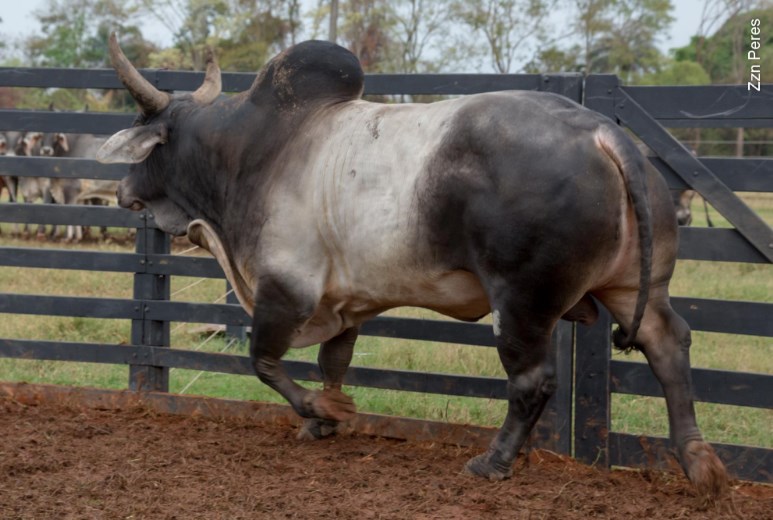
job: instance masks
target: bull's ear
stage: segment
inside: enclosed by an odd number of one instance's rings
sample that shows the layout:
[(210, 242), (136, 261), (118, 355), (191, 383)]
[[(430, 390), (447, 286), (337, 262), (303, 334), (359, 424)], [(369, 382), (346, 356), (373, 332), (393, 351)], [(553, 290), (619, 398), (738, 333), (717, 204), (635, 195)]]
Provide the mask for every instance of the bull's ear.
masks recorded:
[(138, 163), (144, 161), (150, 154), (157, 144), (164, 144), (167, 139), (167, 130), (165, 125), (158, 123), (151, 125), (135, 127), (120, 131), (108, 139), (96, 153), (96, 160), (101, 163)]

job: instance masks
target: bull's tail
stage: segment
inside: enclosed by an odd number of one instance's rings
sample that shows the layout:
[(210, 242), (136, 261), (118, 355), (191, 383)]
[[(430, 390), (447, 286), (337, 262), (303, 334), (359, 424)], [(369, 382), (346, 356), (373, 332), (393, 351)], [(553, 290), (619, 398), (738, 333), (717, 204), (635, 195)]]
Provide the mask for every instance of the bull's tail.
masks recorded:
[(636, 217), (640, 248), (640, 271), (639, 290), (631, 323), (626, 334), (624, 325), (620, 323), (620, 328), (616, 330), (613, 339), (616, 346), (621, 349), (635, 348), (635, 339), (640, 326), (649, 295), (652, 270), (653, 232), (652, 217), (647, 195), (645, 159), (631, 140), (615, 127), (602, 125), (596, 135), (597, 144), (613, 160), (622, 176)]

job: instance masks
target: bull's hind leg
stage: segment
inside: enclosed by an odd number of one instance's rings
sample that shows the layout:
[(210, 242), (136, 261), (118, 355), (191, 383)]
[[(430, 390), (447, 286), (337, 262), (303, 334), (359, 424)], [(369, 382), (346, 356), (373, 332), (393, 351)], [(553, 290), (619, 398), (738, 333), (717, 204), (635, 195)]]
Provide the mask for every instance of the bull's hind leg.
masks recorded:
[(552, 331), (558, 318), (553, 319), (527, 311), (530, 307), (514, 305), (502, 306), (493, 304), (494, 332), (497, 337), (497, 349), (507, 374), (508, 412), (503, 425), (486, 453), (475, 457), (466, 464), (466, 471), (493, 480), (500, 480), (512, 476), (512, 464), (556, 387), (556, 368), (549, 351)]
[[(671, 443), (686, 474), (701, 495), (708, 498), (716, 497), (724, 493), (727, 487), (727, 476), (724, 466), (710, 445), (704, 441), (697, 424), (694, 408), (689, 355), (691, 336), (689, 325), (671, 308), (666, 287), (661, 286), (652, 288), (641, 326), (633, 344), (644, 353), (652, 370), (662, 386), (666, 400), (669, 422)], [(630, 323), (630, 311), (634, 296), (623, 294), (599, 294), (600, 298), (621, 324)]]
[[(330, 395), (340, 395), (345, 402), (348, 398), (341, 391), (345, 374), (350, 364), (353, 354), (353, 350), (358, 334), (358, 328), (353, 327), (346, 330), (341, 334), (322, 344), (319, 351), (318, 360), (323, 379), (323, 396), (326, 392)], [(299, 439), (307, 440), (320, 439), (335, 433), (341, 421), (333, 419), (312, 418), (306, 419), (298, 435)]]

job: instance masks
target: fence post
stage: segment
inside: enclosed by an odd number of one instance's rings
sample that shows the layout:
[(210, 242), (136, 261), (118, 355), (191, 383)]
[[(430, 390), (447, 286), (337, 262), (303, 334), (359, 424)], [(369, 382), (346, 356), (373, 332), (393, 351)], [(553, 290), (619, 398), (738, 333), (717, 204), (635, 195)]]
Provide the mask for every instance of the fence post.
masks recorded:
[(609, 312), (599, 305), (600, 317), (592, 327), (578, 325), (576, 329), (575, 374), (575, 425), (574, 429), (575, 441), (575, 458), (589, 464), (597, 464), (608, 468), (609, 462), (610, 400), (611, 317)]
[(583, 77), (578, 74), (546, 74), (540, 76), (540, 82), (539, 91), (550, 92), (562, 95), (578, 103), (582, 103), (583, 93)]
[(559, 320), (553, 334), (550, 353), (556, 364), (556, 373), (558, 384), (557, 390), (548, 402), (538, 422), (532, 432), (530, 442), (533, 446), (563, 454), (571, 455), (572, 443), (572, 405), (573, 395), (572, 380), (573, 368), (574, 324), (564, 320)]
[[(575, 403), (574, 454), (575, 458), (589, 464), (597, 463), (604, 467), (609, 465), (609, 442), (608, 438), (611, 425), (610, 398), (611, 316), (603, 306), (599, 305), (600, 315), (598, 321), (591, 327), (579, 325), (576, 329), (575, 366)], [(585, 80), (583, 102), (586, 107), (608, 117), (617, 124), (617, 118), (615, 114), (615, 90), (619, 85), (619, 78), (615, 75), (596, 74), (587, 76)]]
[[(230, 325), (226, 325), (226, 336), (241, 341), (245, 341), (247, 336), (246, 333), (247, 327), (242, 325)], [(240, 303), (230, 283), (226, 280), (226, 288), (227, 294), (226, 299), (226, 303), (240, 305)]]
[[(135, 241), (137, 253), (144, 255), (140, 267), (134, 277), (134, 298), (141, 307), (142, 317), (132, 321), (131, 338), (132, 344), (138, 345), (170, 347), (170, 335), (169, 322), (149, 320), (144, 317), (153, 300), (170, 300), (170, 276), (153, 274), (146, 272), (148, 266), (153, 265), (147, 255), (166, 254), (170, 252), (170, 236), (150, 225), (153, 217), (148, 211), (144, 211), (141, 216), (145, 224), (138, 229)], [(169, 392), (169, 369), (165, 367), (157, 367), (146, 365), (130, 365), (129, 378), (129, 389), (135, 391), (158, 391)]]
[(585, 82), (583, 104), (588, 108), (609, 117), (618, 125), (618, 121), (615, 112), (615, 90), (619, 85), (619, 79), (616, 75), (602, 74), (587, 75)]

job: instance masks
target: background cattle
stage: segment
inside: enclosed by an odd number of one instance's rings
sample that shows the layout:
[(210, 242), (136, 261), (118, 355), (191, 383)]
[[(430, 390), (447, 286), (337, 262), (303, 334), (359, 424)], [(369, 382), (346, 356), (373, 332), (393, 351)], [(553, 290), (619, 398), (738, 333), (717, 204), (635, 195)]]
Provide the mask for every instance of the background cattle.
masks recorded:
[[(104, 143), (105, 138), (87, 134), (50, 133), (44, 136), (40, 150), (40, 156), (56, 157), (93, 158), (99, 148)], [(75, 178), (52, 178), (50, 182), (51, 201), (60, 204), (92, 204), (96, 200), (101, 204), (105, 200), (103, 196), (97, 197), (89, 194), (95, 190), (95, 185), (99, 186), (97, 190), (101, 193), (112, 188), (114, 194), (118, 183), (114, 181), (99, 181), (83, 180)], [(69, 241), (83, 239), (83, 230), (81, 226), (68, 225), (65, 238)], [(52, 237), (55, 236), (56, 227), (52, 231)]]
[[(26, 203), (37, 202), (63, 204), (87, 204), (106, 205), (115, 202), (115, 192), (117, 188), (117, 181), (94, 180), (84, 180), (69, 177), (59, 178), (15, 176), (12, 171), (4, 171), (0, 177), (7, 188), (10, 202), (22, 201)], [(88, 134), (79, 134), (23, 132), (6, 132), (0, 135), (0, 155), (35, 156), (58, 158), (67, 157), (92, 158), (106, 138)], [(82, 239), (83, 231), (81, 226), (68, 225), (64, 238), (68, 241), (77, 241)], [(39, 225), (36, 236), (41, 239), (46, 237), (44, 225)], [(21, 234), (29, 237), (29, 224), (24, 224)], [(53, 225), (49, 237), (54, 239), (57, 235), (57, 226)], [(18, 225), (14, 225), (14, 234), (19, 234)], [(103, 236), (106, 236), (106, 228), (103, 228)]]
[[(22, 201), (26, 203), (32, 203), (38, 200), (50, 201), (50, 179), (43, 177), (22, 177), (14, 175), (12, 171), (3, 172), (4, 181), (9, 188), (10, 200), (15, 202)], [(43, 136), (40, 132), (5, 132), (5, 141), (9, 152), (6, 154), (22, 157), (38, 156)], [(39, 225), (37, 229), (37, 236), (41, 238), (45, 237), (45, 226)], [(29, 236), (30, 225), (24, 224), (21, 233), (25, 236)], [(13, 234), (19, 234), (18, 225), (14, 223)]]
[[(4, 188), (8, 194), (9, 202), (16, 202), (16, 184), (11, 175), (6, 175), (6, 172), (0, 170), (0, 197)], [(14, 155), (11, 145), (5, 132), (0, 132), (0, 156)]]

